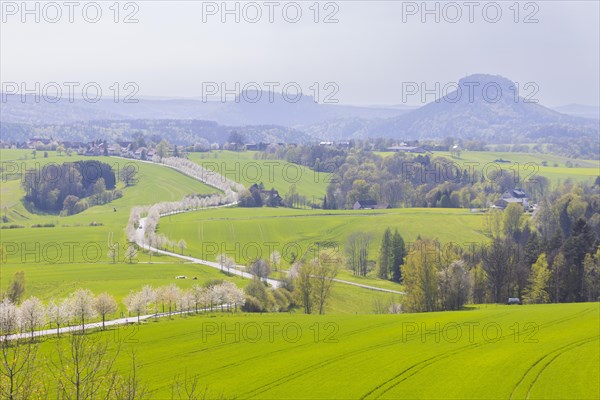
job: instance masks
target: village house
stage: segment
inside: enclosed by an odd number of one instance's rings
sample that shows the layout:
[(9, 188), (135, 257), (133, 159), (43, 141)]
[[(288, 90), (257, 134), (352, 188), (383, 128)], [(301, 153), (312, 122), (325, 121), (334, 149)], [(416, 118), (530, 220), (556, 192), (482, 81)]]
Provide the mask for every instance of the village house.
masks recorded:
[(367, 200), (364, 200), (356, 201), (353, 206), (354, 211), (355, 210), (376, 209), (386, 209), (391, 207), (389, 205), (384, 203), (382, 204), (377, 203), (377, 201), (370, 199)]
[(496, 208), (505, 209), (508, 205), (512, 203), (516, 203), (522, 205), (525, 210), (529, 209), (529, 200), (527, 194), (523, 190), (519, 188), (508, 190), (502, 194), (500, 198), (495, 204)]
[(402, 145), (398, 146), (391, 146), (386, 148), (387, 151), (394, 152), (415, 153), (420, 153), (418, 154), (427, 153), (425, 152), (427, 151), (420, 147), (415, 146), (411, 146)]

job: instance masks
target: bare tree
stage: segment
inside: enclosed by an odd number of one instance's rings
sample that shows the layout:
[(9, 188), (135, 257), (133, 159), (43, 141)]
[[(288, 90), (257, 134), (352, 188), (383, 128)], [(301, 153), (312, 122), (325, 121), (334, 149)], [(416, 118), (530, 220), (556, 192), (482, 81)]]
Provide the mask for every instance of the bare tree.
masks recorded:
[(510, 239), (505, 239), (495, 238), (490, 245), (482, 251), (483, 261), (483, 267), (488, 277), (489, 282), (494, 303), (501, 303), (505, 294), (508, 298), (508, 292), (504, 290), (509, 288), (507, 286), (513, 264), (514, 246)]
[(3, 399), (11, 399), (28, 398), (30, 394), (29, 389), (31, 385), (32, 372), (37, 352), (37, 347), (29, 340), (25, 342), (18, 336), (13, 340), (8, 340), (9, 335), (18, 331), (20, 323), (19, 313), (18, 309), (9, 298), (5, 298), (0, 304), (0, 332), (2, 336), (0, 340), (0, 394)]
[(221, 253), (216, 256), (216, 260), (219, 264), (222, 271), (225, 264), (228, 257), (226, 254), (222, 253)]
[(131, 351), (131, 366), (128, 371), (129, 372), (127, 376), (119, 376), (116, 382), (113, 395), (116, 400), (142, 400), (148, 398), (148, 387), (140, 382), (138, 375), (138, 371), (137, 356), (135, 351)]
[(265, 260), (259, 258), (252, 263), (250, 267), (250, 273), (251, 273), (256, 276), (261, 280), (267, 278), (268, 276), (271, 272), (271, 270), (268, 264)]
[(120, 351), (119, 345), (114, 349), (109, 349), (107, 340), (100, 342), (92, 342), (87, 334), (73, 333), (58, 341), (55, 353), (58, 357), (57, 359), (51, 358), (51, 371), (57, 381), (58, 398), (62, 399), (77, 400), (102, 398), (107, 399), (113, 398), (113, 394), (118, 375), (112, 369)]
[(134, 244), (132, 242), (127, 248), (124, 255), (128, 262), (129, 263), (131, 264), (133, 260), (137, 255), (137, 250)]
[(300, 264), (297, 270), (295, 281), (295, 288), (298, 299), (298, 303), (303, 306), (305, 314), (310, 314), (312, 313), (315, 300), (315, 289), (312, 277), (314, 273), (315, 266), (313, 262), (309, 263)]
[(94, 299), (93, 303), (93, 307), (96, 312), (101, 316), (102, 320), (102, 328), (105, 329), (105, 319), (107, 315), (115, 313), (118, 309), (118, 305), (114, 297), (106, 292), (100, 294)]
[(35, 373), (37, 366), (38, 345), (28, 340), (26, 341), (20, 338), (9, 340), (5, 337), (0, 340), (0, 398), (12, 400), (33, 398), (35, 393), (37, 398), (44, 398), (45, 389), (40, 381), (36, 378), (39, 374)]
[(271, 265), (275, 271), (277, 271), (282, 257), (279, 251), (275, 250), (270, 254), (269, 260)]
[(187, 244), (185, 240), (181, 239), (180, 239), (177, 244), (177, 245), (179, 248), (182, 255), (183, 255), (183, 250), (187, 248)]
[(176, 375), (171, 386), (171, 400), (196, 400), (205, 399), (207, 394), (206, 388), (202, 391), (199, 386), (199, 375), (189, 376), (186, 369), (182, 379), (181, 375)]
[(338, 266), (340, 262), (339, 258), (334, 254), (325, 251), (320, 253), (318, 258), (313, 261), (314, 265), (314, 270), (313, 275), (316, 304), (320, 314), (324, 314), (324, 309), (336, 276), (338, 272)]
[(360, 232), (355, 232), (349, 236), (345, 249), (348, 265), (355, 275), (366, 276), (368, 269), (368, 261), (369, 254), (368, 252), (371, 239), (370, 235)]

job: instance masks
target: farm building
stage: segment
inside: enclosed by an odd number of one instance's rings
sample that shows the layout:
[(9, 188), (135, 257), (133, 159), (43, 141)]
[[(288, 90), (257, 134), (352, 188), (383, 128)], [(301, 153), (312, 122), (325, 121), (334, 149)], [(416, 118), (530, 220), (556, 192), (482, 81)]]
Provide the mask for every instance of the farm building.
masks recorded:
[(508, 190), (503, 193), (501, 197), (495, 204), (497, 208), (505, 209), (509, 204), (514, 203), (521, 204), (525, 209), (529, 208), (528, 196), (523, 190), (519, 188), (514, 188), (516, 189)]
[(363, 200), (359, 201), (356, 201), (353, 206), (354, 211), (355, 210), (366, 209), (385, 209), (390, 208), (388, 204), (379, 204), (374, 200)]

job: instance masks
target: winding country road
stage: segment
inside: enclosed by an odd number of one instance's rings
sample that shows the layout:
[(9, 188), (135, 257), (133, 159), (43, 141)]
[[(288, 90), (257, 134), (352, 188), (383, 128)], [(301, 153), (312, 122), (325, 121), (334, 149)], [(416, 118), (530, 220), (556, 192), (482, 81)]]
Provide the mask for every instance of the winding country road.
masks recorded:
[[(145, 243), (146, 231), (146, 218), (140, 218), (135, 241), (138, 246), (147, 250), (177, 258), (190, 262), (204, 265), (218, 269), (223, 271), (223, 267), (219, 263), (201, 259), (155, 248)], [(374, 286), (338, 279), (334, 279), (335, 282), (342, 284), (354, 286), (370, 290), (403, 295), (406, 293), (390, 289), (386, 289)], [(226, 272), (245, 278), (253, 279), (255, 275), (239, 270), (245, 268), (245, 266), (238, 265)], [(210, 184), (194, 176), (188, 174), (183, 170), (176, 167), (166, 165), (158, 163), (152, 163), (170, 168), (210, 186)], [(274, 287), (278, 287), (282, 284), (279, 280), (267, 278), (266, 282)], [(184, 210), (162, 214), (160, 217), (193, 211), (191, 210)], [(222, 208), (236, 206), (237, 202), (211, 207), (206, 208)]]
[[(223, 267), (219, 263), (201, 259), (155, 248), (145, 243), (146, 223), (146, 218), (141, 218), (138, 222), (138, 226), (135, 239), (136, 244), (142, 248), (153, 252), (181, 259), (193, 263), (203, 265), (224, 271)], [(405, 294), (404, 292), (367, 285), (339, 279), (333, 279), (337, 283), (354, 286), (365, 289), (401, 295)], [(133, 317), (122, 318), (105, 321), (105, 326), (107, 327), (130, 324), (138, 321), (138, 316)], [(155, 318), (194, 312), (194, 310), (168, 313), (164, 313), (141, 315), (139, 321)], [(227, 272), (243, 278), (252, 279), (255, 277), (253, 274), (239, 270), (246, 267), (237, 265), (227, 271)], [(39, 337), (57, 334), (57, 328), (52, 329), (38, 330), (33, 332), (33, 337)], [(31, 332), (25, 332), (6, 336), (7, 340), (21, 339), (31, 337)], [(84, 328), (80, 325), (61, 328), (60, 333), (80, 331)], [(281, 281), (274, 279), (268, 278), (263, 280), (275, 288), (280, 287)], [(84, 325), (86, 329), (102, 328), (102, 322), (95, 322)], [(207, 183), (193, 176), (187, 174), (182, 170), (178, 168), (165, 165), (159, 164), (176, 170), (194, 179)], [(235, 206), (238, 202), (210, 207), (207, 208), (222, 208)], [(162, 214), (161, 217), (171, 215), (192, 211), (190, 210), (183, 210)], [(207, 309), (199, 310), (200, 311), (207, 311)], [(0, 337), (1, 341), (5, 337)]]

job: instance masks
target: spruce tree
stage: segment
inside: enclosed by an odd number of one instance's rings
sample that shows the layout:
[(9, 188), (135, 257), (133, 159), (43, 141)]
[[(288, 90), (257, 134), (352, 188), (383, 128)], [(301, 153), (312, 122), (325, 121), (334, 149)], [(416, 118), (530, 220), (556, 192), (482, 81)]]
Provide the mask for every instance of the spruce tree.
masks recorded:
[(390, 269), (393, 258), (392, 255), (392, 236), (391, 232), (389, 228), (387, 228), (382, 239), (379, 258), (379, 262), (378, 277), (382, 279), (388, 279)]
[(405, 243), (402, 237), (396, 229), (393, 235), (392, 240), (392, 263), (391, 268), (392, 280), (396, 282), (402, 282), (402, 266), (404, 263), (404, 258), (406, 255)]

